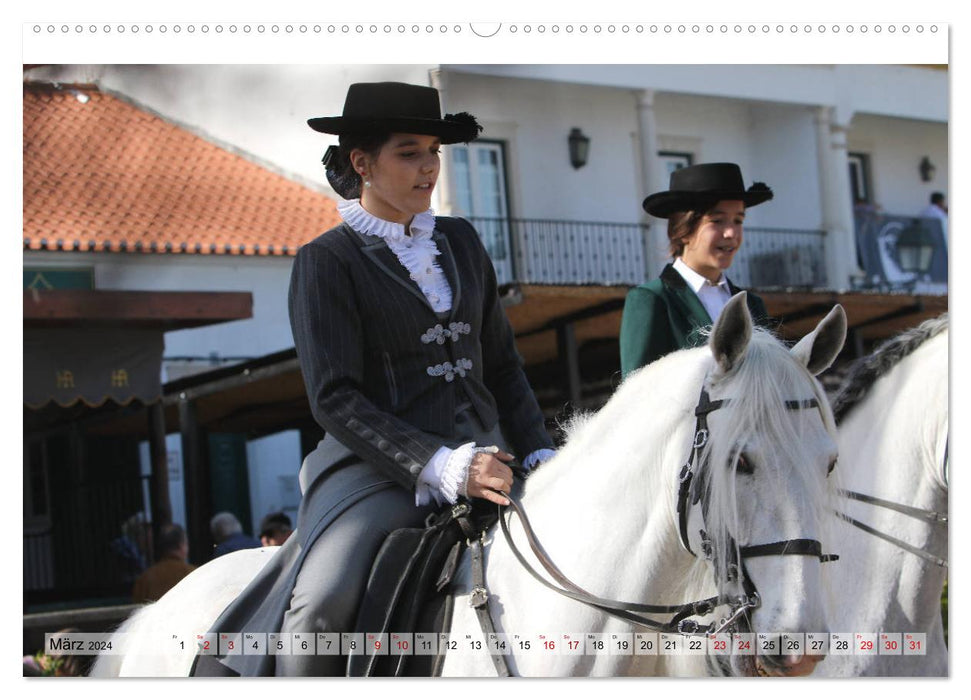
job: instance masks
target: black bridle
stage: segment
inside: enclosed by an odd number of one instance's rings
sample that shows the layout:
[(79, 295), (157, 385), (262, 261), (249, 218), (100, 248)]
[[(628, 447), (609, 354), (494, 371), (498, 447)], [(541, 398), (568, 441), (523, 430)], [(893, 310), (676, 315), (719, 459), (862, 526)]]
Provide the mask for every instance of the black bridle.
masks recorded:
[[(655, 605), (612, 600), (592, 595), (568, 579), (545, 554), (520, 504), (508, 495), (510, 506), (499, 506), (499, 522), (508, 546), (522, 566), (538, 581), (555, 592), (638, 626), (659, 632), (703, 635), (737, 630), (741, 624), (747, 624), (747, 614), (761, 605), (761, 598), (745, 567), (744, 559), (765, 556), (801, 555), (817, 557), (821, 562), (837, 560), (837, 555), (823, 555), (820, 541), (809, 539), (793, 539), (763, 544), (738, 547), (732, 538), (727, 549), (730, 559), (725, 568), (729, 582), (738, 581), (743, 592), (739, 595), (723, 594), (678, 605)], [(695, 410), (696, 426), (690, 455), (679, 476), (680, 481), (677, 508), (681, 541), (687, 550), (695, 556), (688, 543), (687, 524), (692, 481), (706, 466), (702, 454), (709, 437), (707, 415), (730, 402), (729, 398), (711, 401), (704, 386)], [(487, 636), (496, 632), (488, 612), (482, 549), (485, 532), (478, 535), (465, 529), (472, 555), (473, 588), (470, 597), (470, 605), (475, 608), (483, 631)], [(506, 507), (518, 515), (531, 550), (547, 572), (559, 585), (552, 583), (532, 567), (515, 544), (508, 529)], [(721, 605), (729, 605), (729, 613), (715, 624), (702, 625), (692, 617), (710, 615)], [(818, 400), (814, 399), (786, 401), (786, 410), (819, 408)], [(718, 554), (703, 528), (701, 532), (705, 558), (711, 560)], [(510, 675), (505, 659), (497, 652), (491, 656), (500, 676)], [(707, 500), (700, 489), (696, 489), (692, 503), (701, 502), (703, 518), (707, 511)], [(649, 617), (644, 614), (672, 614), (670, 620), (664, 622)], [(719, 569), (715, 561), (716, 583), (721, 588)]]
[[(744, 614), (759, 607), (761, 600), (745, 566), (744, 559), (766, 556), (802, 555), (816, 557), (823, 563), (838, 560), (838, 555), (822, 553), (822, 545), (818, 540), (805, 538), (783, 540), (765, 544), (738, 546), (730, 533), (725, 549), (729, 558), (724, 568), (728, 582), (739, 581), (748, 603), (733, 610), (731, 615), (720, 622), (717, 628), (712, 625), (697, 627), (696, 632), (710, 633), (736, 629)], [(688, 519), (691, 507), (700, 502), (703, 522), (707, 517), (708, 507), (705, 489), (697, 487), (701, 480), (695, 478), (709, 466), (702, 455), (710, 437), (707, 420), (708, 414), (728, 404), (730, 399), (711, 400), (706, 389), (702, 388), (698, 404), (695, 409), (696, 425), (690, 455), (679, 475), (679, 489), (677, 507), (680, 539), (685, 549), (693, 555), (697, 556), (689, 544)], [(704, 558), (714, 562), (716, 584), (721, 585), (718, 551), (709, 537), (705, 526), (699, 530)], [(819, 409), (817, 398), (803, 400), (790, 400), (785, 402), (786, 410)]]

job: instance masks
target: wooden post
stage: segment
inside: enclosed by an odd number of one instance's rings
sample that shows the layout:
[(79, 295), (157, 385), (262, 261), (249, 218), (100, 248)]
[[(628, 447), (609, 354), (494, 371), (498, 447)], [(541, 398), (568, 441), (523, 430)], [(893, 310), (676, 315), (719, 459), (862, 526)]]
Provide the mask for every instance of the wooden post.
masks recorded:
[(578, 350), (574, 330), (574, 325), (571, 321), (558, 326), (556, 330), (557, 334), (558, 354), (566, 378), (568, 399), (574, 407), (578, 407), (581, 397), (581, 385), (578, 356)]
[(860, 359), (865, 353), (862, 334), (859, 329), (854, 328), (849, 331), (848, 343), (853, 349), (854, 359)]
[(158, 545), (162, 528), (172, 523), (172, 513), (170, 497), (164, 411), (163, 402), (157, 401), (148, 407), (149, 444), (151, 469), (150, 488), (150, 497), (152, 517), (153, 541), (153, 557), (157, 560)]
[(211, 560), (213, 545), (209, 525), (211, 515), (210, 493), (208, 465), (203, 444), (203, 437), (197, 420), (195, 404), (183, 394), (178, 404), (180, 428), (182, 443), (187, 519), (186, 527), (189, 544), (190, 562), (199, 565)]

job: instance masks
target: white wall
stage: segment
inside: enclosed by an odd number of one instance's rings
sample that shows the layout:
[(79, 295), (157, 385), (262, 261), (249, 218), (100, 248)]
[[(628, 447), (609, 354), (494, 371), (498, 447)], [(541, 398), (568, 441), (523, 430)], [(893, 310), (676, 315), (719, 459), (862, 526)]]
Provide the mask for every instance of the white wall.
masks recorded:
[[(636, 129), (635, 99), (631, 91), (524, 80), (514, 80), (466, 75), (449, 76), (448, 87), (449, 100), (453, 107), (475, 114), (485, 128), (481, 137), (507, 140), (507, 166), (512, 216), (519, 218), (535, 218), (635, 222), (641, 219), (639, 202), (643, 199), (635, 173), (636, 155), (632, 139)], [(588, 165), (574, 170), (569, 161), (567, 137), (573, 127), (579, 127), (591, 140)]]
[(940, 122), (948, 120), (948, 71), (900, 65), (759, 65), (707, 64), (689, 65), (531, 64), (453, 64), (442, 66), (449, 71), (527, 79), (672, 92), (758, 101), (769, 101), (810, 106), (823, 105), (836, 107), (849, 118), (853, 112), (859, 111)]
[[(467, 75), (449, 77), (449, 100), (476, 114), (485, 126), (483, 137), (506, 140), (512, 215), (524, 218), (553, 218), (636, 222), (643, 219), (641, 203), (647, 192), (642, 191), (637, 168), (636, 98), (630, 90)], [(816, 168), (815, 130), (809, 108), (666, 93), (657, 94), (654, 101), (660, 149), (692, 151), (697, 162), (728, 161), (740, 163), (747, 186), (756, 180), (767, 182), (777, 194), (773, 202), (750, 212), (749, 225), (772, 227), (813, 228), (820, 227), (820, 198)], [(589, 163), (577, 171), (568, 164), (567, 134), (576, 125), (592, 138)]]
[(751, 107), (752, 123), (752, 159), (755, 170), (745, 174), (747, 187), (750, 179), (763, 181), (773, 189), (773, 200), (750, 210), (746, 217), (747, 225), (785, 228), (818, 229), (822, 228), (822, 217), (820, 183), (816, 174), (818, 165), (816, 131), (811, 110), (801, 106), (786, 106), (764, 103)]
[[(936, 124), (864, 114), (857, 114), (853, 119), (848, 137), (848, 150), (864, 152), (870, 154), (872, 183), (875, 201), (880, 204), (884, 212), (889, 214), (916, 215), (929, 203), (930, 194), (936, 190), (948, 194), (949, 188), (948, 130), (946, 124)], [(936, 167), (935, 179), (927, 183), (921, 181), (917, 167), (925, 154)]]

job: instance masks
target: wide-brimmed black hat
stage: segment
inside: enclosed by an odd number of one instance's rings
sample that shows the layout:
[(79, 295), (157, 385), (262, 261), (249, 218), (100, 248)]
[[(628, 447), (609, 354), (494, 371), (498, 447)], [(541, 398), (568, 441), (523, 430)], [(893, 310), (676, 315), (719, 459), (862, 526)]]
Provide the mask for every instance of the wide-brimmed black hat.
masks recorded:
[(350, 85), (346, 96), (342, 116), (310, 118), (307, 123), (316, 131), (331, 134), (364, 134), (377, 131), (385, 131), (438, 136), (443, 144), (473, 141), (482, 129), (473, 116), (467, 113), (447, 114), (442, 118), (438, 91), (434, 88), (395, 82), (357, 83)]
[(659, 218), (667, 218), (675, 212), (704, 210), (721, 200), (740, 200), (748, 207), (755, 206), (773, 198), (772, 190), (762, 182), (755, 182), (749, 189), (745, 189), (740, 167), (733, 163), (707, 163), (681, 168), (671, 173), (669, 190), (652, 194), (644, 200), (643, 207), (647, 213)]

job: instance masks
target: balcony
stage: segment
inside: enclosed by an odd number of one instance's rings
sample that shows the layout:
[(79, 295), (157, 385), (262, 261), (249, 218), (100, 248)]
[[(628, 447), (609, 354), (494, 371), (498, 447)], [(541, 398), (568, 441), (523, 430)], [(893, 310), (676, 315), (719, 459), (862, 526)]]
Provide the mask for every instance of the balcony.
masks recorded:
[[(641, 284), (661, 272), (647, 269), (645, 246), (648, 226), (644, 224), (572, 221), (545, 219), (513, 219), (469, 217), (469, 221), (476, 227), (495, 265), (499, 283), (629, 285)], [(817, 230), (745, 227), (745, 244), (737, 255), (731, 270), (731, 278), (738, 286), (804, 288), (826, 287), (825, 249), (825, 231)]]
[(469, 221), (476, 227), (495, 265), (499, 284), (514, 282), (538, 284), (568, 284), (635, 285), (644, 281), (646, 267), (644, 246), (646, 225), (638, 224), (575, 221), (544, 219), (506, 219), (469, 217)]
[(746, 226), (744, 230), (744, 244), (736, 255), (729, 273), (732, 282), (741, 287), (751, 287), (759, 289), (778, 288), (819, 289), (828, 287), (825, 258), (825, 231), (808, 229), (787, 229), (752, 227)]

